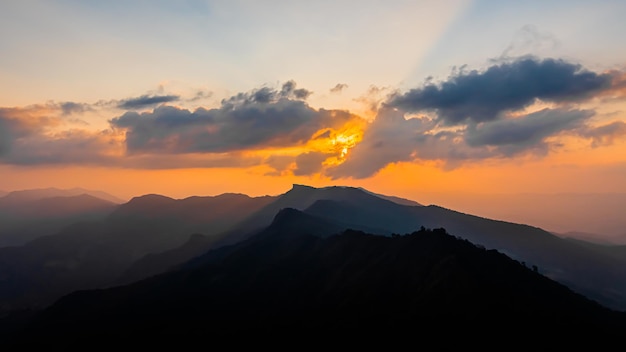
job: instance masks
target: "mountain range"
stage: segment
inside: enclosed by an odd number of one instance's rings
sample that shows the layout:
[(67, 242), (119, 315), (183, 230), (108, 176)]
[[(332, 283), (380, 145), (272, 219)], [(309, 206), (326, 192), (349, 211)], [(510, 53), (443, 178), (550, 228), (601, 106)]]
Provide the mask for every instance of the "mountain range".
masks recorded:
[(117, 205), (124, 203), (124, 201), (105, 192), (89, 190), (79, 188), (69, 189), (45, 188), (47, 189), (33, 189), (10, 192), (0, 196), (0, 247), (24, 245), (29, 241), (45, 235), (51, 235), (76, 222), (102, 219), (115, 209)]
[(88, 338), (143, 336), (160, 330), (195, 335), (203, 328), (224, 335), (261, 329), (274, 333), (284, 330), (310, 331), (321, 328), (336, 333), (340, 328), (354, 332), (378, 327), (382, 331), (418, 327), (412, 322), (419, 318), (440, 327), (468, 328), (475, 317), (492, 322), (482, 328), (496, 329), (504, 323), (521, 330), (520, 322), (532, 319), (535, 333), (550, 331), (550, 325), (606, 332), (607, 338), (625, 326), (622, 312), (626, 310), (626, 246), (604, 245), (560, 237), (534, 226), (487, 219), (433, 205), (426, 206), (402, 198), (381, 195), (359, 188), (340, 186), (317, 188), (296, 184), (286, 193), (276, 196), (251, 197), (236, 193), (176, 199), (150, 193), (113, 206), (103, 218), (75, 222), (49, 235), (38, 237), (22, 245), (0, 248), (0, 318), (0, 326), (19, 338), (38, 337), (79, 340), (79, 335)]

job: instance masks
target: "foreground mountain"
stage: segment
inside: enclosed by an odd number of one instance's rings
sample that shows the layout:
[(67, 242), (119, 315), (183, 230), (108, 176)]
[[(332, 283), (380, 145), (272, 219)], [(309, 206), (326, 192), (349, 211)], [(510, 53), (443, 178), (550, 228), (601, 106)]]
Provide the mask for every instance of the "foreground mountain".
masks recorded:
[(241, 243), (212, 250), (184, 268), (129, 285), (102, 290), (76, 292), (63, 298), (37, 316), (11, 340), (18, 348), (45, 341), (47, 347), (83, 346), (87, 343), (140, 343), (144, 346), (158, 346), (166, 342), (184, 344), (202, 341), (240, 343), (247, 338), (263, 337), (276, 343), (286, 339), (303, 343), (309, 339), (330, 342), (339, 337), (354, 347), (364, 347), (374, 338), (382, 338), (391, 343), (409, 340), (423, 348), (449, 349), (476, 347), (493, 350), (496, 339), (516, 347), (582, 347), (581, 343), (592, 341), (597, 349), (619, 342), (626, 327), (626, 315), (603, 307), (497, 251), (488, 250), (448, 234), (444, 229), (422, 229), (407, 235), (381, 236), (350, 230), (331, 235), (341, 225), (292, 209), (285, 209), (278, 213), (269, 227)]

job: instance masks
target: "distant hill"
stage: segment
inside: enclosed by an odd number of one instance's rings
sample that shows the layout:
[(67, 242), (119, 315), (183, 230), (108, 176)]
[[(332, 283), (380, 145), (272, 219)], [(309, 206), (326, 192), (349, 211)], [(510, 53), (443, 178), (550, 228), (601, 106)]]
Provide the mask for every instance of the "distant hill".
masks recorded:
[(609, 235), (602, 235), (584, 232), (578, 231), (572, 231), (563, 233), (559, 233), (553, 232), (556, 236), (567, 239), (576, 239), (599, 244), (612, 245), (626, 245), (626, 228), (624, 234), (620, 236), (618, 235), (611, 236)]
[(580, 237), (580, 239), (598, 242), (608, 239), (617, 244), (626, 244), (626, 218), (623, 211), (626, 207), (626, 193), (565, 193), (543, 194), (530, 193), (514, 194), (477, 194), (457, 192), (445, 194), (424, 192), (420, 199), (427, 204), (434, 204), (459, 211), (473, 214), (488, 218), (518, 223), (530, 224), (555, 233), (570, 233), (574, 236), (578, 233), (595, 234), (595, 237)]
[(39, 189), (29, 189), (9, 192), (0, 199), (0, 204), (15, 204), (21, 202), (31, 201), (41, 199), (53, 197), (67, 197), (85, 194), (111, 202), (111, 203), (120, 204), (125, 202), (124, 200), (102, 191), (82, 189), (82, 188), (63, 189), (53, 188), (43, 188)]
[(250, 338), (258, 342), (291, 339), (349, 343), (355, 347), (365, 347), (374, 339), (383, 339), (391, 344), (411, 341), (422, 347), (441, 350), (480, 347), (489, 350), (501, 340), (519, 347), (569, 348), (592, 342), (597, 349), (620, 342), (626, 325), (626, 314), (609, 310), (495, 250), (488, 250), (448, 234), (445, 229), (421, 229), (410, 234), (389, 236), (372, 235), (352, 230), (329, 234), (342, 227), (294, 209), (282, 209), (266, 229), (240, 243), (210, 251), (192, 265), (129, 285), (100, 290), (82, 291), (67, 295), (36, 316), (8, 341), (25, 347), (43, 340), (48, 347), (77, 347), (96, 341), (107, 344), (134, 343), (155, 347), (167, 342), (183, 345), (208, 341), (236, 345)]
[(64, 191), (49, 189), (41, 192), (35, 191), (12, 192), (4, 197), (0, 198), (0, 247), (14, 246), (21, 245), (40, 237), (53, 234), (74, 223), (84, 221), (93, 221), (103, 219), (111, 213), (118, 205), (108, 200), (84, 193), (77, 195), (69, 195)]
[(46, 306), (63, 295), (75, 290), (104, 287), (114, 284), (134, 262), (150, 254), (163, 252), (184, 245), (193, 234), (202, 234), (209, 243), (215, 242), (217, 234), (223, 232), (274, 200), (272, 197), (251, 197), (239, 194), (224, 194), (210, 197), (191, 197), (179, 200), (157, 195), (147, 195), (134, 198), (122, 205), (118, 205), (104, 217), (97, 220), (75, 222), (50, 235), (40, 237), (20, 246), (0, 248), (0, 314), (5, 310)]

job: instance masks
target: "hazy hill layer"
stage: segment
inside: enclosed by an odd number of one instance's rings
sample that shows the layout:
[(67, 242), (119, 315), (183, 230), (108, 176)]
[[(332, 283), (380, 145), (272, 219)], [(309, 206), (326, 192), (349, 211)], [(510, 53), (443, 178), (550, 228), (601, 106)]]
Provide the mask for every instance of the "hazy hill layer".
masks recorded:
[(56, 233), (65, 227), (76, 222), (102, 220), (108, 215), (119, 205), (107, 199), (99, 198), (89, 193), (74, 194), (70, 191), (53, 189), (12, 192), (0, 198), (0, 247), (15, 246), (24, 244), (39, 237)]

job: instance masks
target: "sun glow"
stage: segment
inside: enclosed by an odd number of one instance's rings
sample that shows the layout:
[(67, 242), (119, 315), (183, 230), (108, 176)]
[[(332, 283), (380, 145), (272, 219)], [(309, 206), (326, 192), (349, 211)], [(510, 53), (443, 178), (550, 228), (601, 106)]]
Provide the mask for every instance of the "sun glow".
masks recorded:
[(334, 166), (343, 163), (348, 155), (350, 150), (358, 144), (362, 140), (364, 128), (362, 124), (349, 124), (338, 130), (331, 130), (328, 137), (323, 141), (326, 143), (325, 148), (327, 153), (332, 155), (323, 162), (323, 165), (328, 166)]

